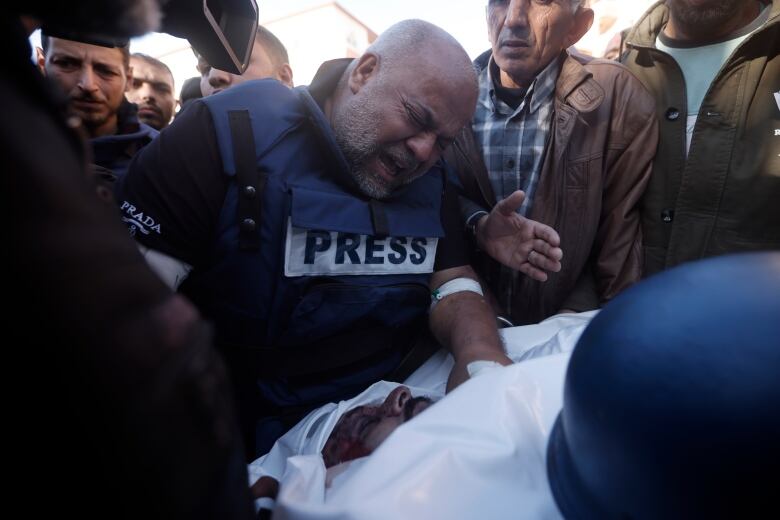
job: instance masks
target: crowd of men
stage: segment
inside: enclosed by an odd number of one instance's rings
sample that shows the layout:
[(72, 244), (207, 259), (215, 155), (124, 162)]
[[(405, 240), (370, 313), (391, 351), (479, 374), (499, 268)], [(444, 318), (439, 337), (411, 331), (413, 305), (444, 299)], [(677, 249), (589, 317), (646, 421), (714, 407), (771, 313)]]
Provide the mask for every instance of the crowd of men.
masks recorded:
[[(3, 127), (3, 150), (19, 173), (6, 183), (20, 273), (29, 273), (34, 286), (18, 298), (20, 308), (55, 316), (47, 333), (75, 347), (56, 354), (82, 378), (61, 409), (81, 409), (73, 432), (74, 452), (91, 461), (96, 481), (109, 456), (126, 472), (125, 484), (142, 490), (138, 511), (150, 503), (162, 513), (243, 517), (250, 495), (242, 486), (242, 462), (267, 452), (275, 440), (311, 410), (327, 402), (349, 399), (380, 379), (400, 381), (440, 345), (455, 357), (449, 389), (468, 379), (468, 365), (479, 360), (508, 365), (497, 327), (535, 323), (558, 313), (595, 310), (644, 277), (689, 261), (734, 252), (780, 249), (780, 0), (657, 1), (620, 40), (618, 62), (578, 54), (576, 44), (594, 22), (586, 0), (487, 0), (487, 30), (491, 47), (473, 62), (453, 36), (426, 21), (406, 20), (385, 31), (360, 58), (326, 61), (309, 86), (296, 88), (285, 46), (267, 29), (259, 27), (250, 63), (242, 76), (215, 69), (197, 52), (199, 79), (182, 88), (177, 115), (173, 75), (163, 62), (120, 45), (106, 47), (44, 33), (35, 71), (23, 41), (36, 24), (32, 18), (6, 20), (4, 33), (14, 72), (2, 85), (14, 107)], [(30, 215), (32, 199), (52, 213)], [(41, 119), (40, 127), (9, 124)], [(151, 468), (165, 469), (140, 483)], [(176, 465), (191, 468), (183, 478)]]

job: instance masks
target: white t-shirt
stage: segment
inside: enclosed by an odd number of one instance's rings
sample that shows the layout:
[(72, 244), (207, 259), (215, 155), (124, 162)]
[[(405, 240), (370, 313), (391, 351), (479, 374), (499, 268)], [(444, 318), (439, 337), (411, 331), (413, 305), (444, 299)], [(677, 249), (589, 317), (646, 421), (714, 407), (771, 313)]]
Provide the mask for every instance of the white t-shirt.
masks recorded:
[(713, 81), (725, 63), (744, 40), (763, 25), (768, 18), (770, 9), (765, 6), (761, 13), (752, 23), (729, 36), (726, 40), (708, 45), (695, 47), (687, 46), (668, 37), (661, 31), (656, 41), (656, 48), (673, 57), (680, 67), (684, 77), (686, 87), (687, 101), (686, 153), (689, 152), (693, 133), (702, 103)]

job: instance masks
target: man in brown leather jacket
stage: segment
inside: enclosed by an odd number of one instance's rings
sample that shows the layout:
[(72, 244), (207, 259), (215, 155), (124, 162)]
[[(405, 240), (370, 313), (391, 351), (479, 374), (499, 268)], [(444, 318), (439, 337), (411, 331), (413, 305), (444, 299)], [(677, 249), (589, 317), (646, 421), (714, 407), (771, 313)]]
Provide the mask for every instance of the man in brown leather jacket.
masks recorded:
[[(637, 80), (622, 66), (605, 60), (592, 60), (567, 50), (592, 26), (593, 13), (582, 0), (555, 0), (546, 4), (521, 0), (489, 0), (487, 15), (492, 49), (477, 59), (481, 90), (475, 118), (459, 138), (447, 157), (464, 186), (463, 216), (479, 247), (477, 267), (492, 289), (502, 310), (516, 324), (534, 323), (562, 311), (582, 311), (596, 308), (642, 277), (641, 234), (638, 204), (648, 181), (659, 137), (654, 101)], [(545, 224), (546, 232), (532, 247), (518, 246), (530, 219)]]

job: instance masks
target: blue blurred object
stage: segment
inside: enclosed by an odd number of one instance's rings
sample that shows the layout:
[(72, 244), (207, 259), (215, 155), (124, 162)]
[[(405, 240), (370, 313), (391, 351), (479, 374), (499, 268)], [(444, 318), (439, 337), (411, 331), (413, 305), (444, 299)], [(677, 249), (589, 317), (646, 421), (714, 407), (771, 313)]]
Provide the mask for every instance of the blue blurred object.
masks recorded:
[(780, 251), (726, 256), (687, 264), (647, 279), (609, 303), (585, 331), (572, 356), (566, 378), (563, 409), (551, 433), (547, 455), (548, 479), (559, 509), (568, 519), (715, 518), (778, 518), (780, 470)]

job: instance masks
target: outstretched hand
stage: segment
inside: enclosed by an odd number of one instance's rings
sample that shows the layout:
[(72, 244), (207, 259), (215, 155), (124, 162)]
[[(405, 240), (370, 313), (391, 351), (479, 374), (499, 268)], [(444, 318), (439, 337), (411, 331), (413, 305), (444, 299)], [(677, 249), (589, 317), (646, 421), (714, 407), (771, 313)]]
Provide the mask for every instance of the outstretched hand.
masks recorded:
[(531, 278), (542, 282), (547, 280), (547, 272), (560, 272), (563, 253), (560, 247), (560, 238), (557, 232), (548, 226), (524, 217), (517, 213), (525, 198), (524, 192), (517, 191), (498, 203), (488, 215), (481, 218), (476, 229), (477, 242), (479, 247), (497, 261), (510, 268), (520, 271)]

